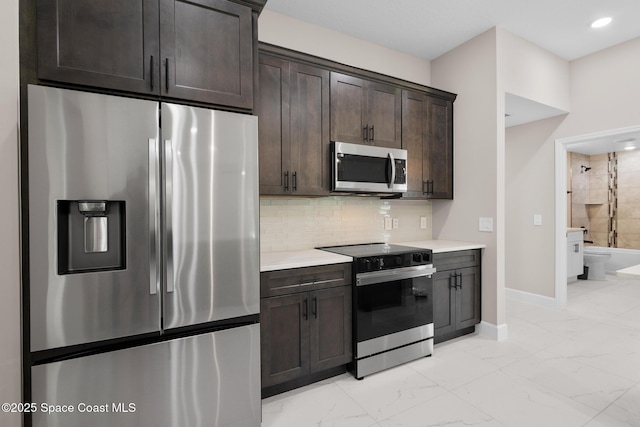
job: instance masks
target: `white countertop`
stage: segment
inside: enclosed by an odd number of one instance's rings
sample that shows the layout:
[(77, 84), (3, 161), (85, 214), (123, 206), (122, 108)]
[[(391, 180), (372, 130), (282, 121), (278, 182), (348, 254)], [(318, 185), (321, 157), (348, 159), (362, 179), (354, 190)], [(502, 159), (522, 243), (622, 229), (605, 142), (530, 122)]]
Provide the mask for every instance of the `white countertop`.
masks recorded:
[(635, 279), (640, 279), (640, 264), (638, 265), (637, 265), (618, 270), (616, 271), (616, 275), (620, 277), (630, 278)]
[[(351, 257), (315, 249), (310, 249), (306, 250), (299, 250), (261, 253), (260, 258), (260, 272), (333, 264), (352, 262), (353, 258)], [(395, 244), (423, 249), (430, 249), (434, 253), (438, 253), (467, 250), (485, 248), (486, 244), (444, 240), (427, 240), (425, 241), (414, 241), (410, 242), (394, 243)]]
[(307, 250), (302, 250), (260, 253), (260, 271), (262, 272), (303, 267), (344, 263), (349, 263), (354, 260), (350, 257), (321, 250), (311, 249)]
[(456, 241), (444, 240), (428, 240), (424, 241), (417, 241), (396, 243), (399, 245), (410, 246), (425, 249), (430, 249), (434, 253), (439, 253), (457, 251), (476, 249), (481, 249), (487, 246), (484, 244)]

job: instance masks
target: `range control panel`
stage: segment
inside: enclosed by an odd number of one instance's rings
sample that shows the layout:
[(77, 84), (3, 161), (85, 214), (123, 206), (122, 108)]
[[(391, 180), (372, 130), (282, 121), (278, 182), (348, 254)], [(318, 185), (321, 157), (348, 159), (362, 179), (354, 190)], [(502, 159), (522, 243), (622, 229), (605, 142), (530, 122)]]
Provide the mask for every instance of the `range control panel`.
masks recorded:
[(357, 258), (355, 262), (356, 269), (356, 273), (360, 273), (392, 269), (411, 266), (432, 264), (432, 252), (427, 250), (421, 250), (421, 251), (398, 254), (378, 255)]

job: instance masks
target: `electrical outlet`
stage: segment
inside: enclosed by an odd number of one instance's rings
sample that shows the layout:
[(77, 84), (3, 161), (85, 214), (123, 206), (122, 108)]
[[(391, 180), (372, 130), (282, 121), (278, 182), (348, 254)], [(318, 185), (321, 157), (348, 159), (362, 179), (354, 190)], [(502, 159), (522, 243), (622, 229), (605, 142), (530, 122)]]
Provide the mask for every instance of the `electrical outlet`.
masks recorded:
[(392, 230), (393, 225), (392, 218), (388, 217), (385, 217), (384, 220), (384, 230)]
[(420, 228), (422, 229), (426, 229), (427, 227), (427, 217), (423, 216), (421, 217), (420, 218)]
[(398, 229), (399, 227), (399, 219), (397, 218), (393, 218), (393, 223), (392, 221), (393, 227), (393, 229)]

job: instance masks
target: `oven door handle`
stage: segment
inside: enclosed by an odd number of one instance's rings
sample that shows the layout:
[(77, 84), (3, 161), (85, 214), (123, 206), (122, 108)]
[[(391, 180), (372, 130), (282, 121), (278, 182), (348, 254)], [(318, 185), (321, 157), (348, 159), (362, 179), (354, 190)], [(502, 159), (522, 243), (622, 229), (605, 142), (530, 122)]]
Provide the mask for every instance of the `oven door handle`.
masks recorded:
[(364, 286), (398, 280), (402, 280), (426, 276), (429, 277), (435, 273), (436, 269), (431, 265), (423, 265), (419, 266), (414, 266), (366, 273), (356, 274), (356, 286)]

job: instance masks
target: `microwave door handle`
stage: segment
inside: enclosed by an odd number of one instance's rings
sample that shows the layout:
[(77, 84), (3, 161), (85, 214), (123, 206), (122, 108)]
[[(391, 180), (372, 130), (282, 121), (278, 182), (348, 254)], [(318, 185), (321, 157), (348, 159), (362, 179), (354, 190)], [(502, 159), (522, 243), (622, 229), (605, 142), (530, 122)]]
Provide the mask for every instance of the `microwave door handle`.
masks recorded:
[(391, 176), (389, 177), (388, 186), (391, 190), (393, 187), (396, 172), (395, 167), (395, 161), (393, 156), (391, 152), (389, 152), (388, 155), (388, 161), (390, 162), (391, 168)]

